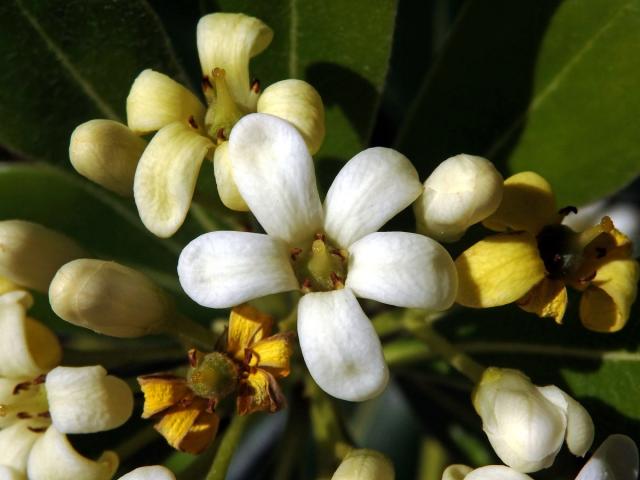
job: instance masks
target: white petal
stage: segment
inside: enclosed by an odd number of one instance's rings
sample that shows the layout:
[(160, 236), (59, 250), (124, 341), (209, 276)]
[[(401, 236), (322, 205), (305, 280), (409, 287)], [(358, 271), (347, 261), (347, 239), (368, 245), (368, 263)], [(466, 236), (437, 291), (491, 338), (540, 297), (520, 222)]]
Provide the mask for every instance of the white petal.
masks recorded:
[(71, 136), (69, 150), (69, 156), (71, 163), (77, 172), (96, 183), (123, 196), (133, 196), (133, 181), (137, 164), (146, 146), (146, 142), (134, 134), (126, 125), (110, 120), (91, 120), (76, 127)]
[(133, 410), (133, 395), (130, 389), (124, 381), (108, 374), (102, 366), (90, 366), (88, 367), (57, 367), (47, 374), (45, 383), (52, 421), (54, 426), (62, 433), (91, 433), (113, 429), (123, 424), (130, 417)]
[(467, 474), (469, 474), (472, 470), (472, 468), (465, 465), (459, 464), (455, 464), (447, 467), (444, 471), (442, 476), (442, 480), (464, 480)]
[(187, 123), (192, 116), (196, 124), (202, 127), (205, 109), (196, 96), (183, 86), (166, 75), (147, 69), (140, 73), (134, 82), (127, 98), (127, 119), (129, 128), (139, 134), (147, 133), (158, 130), (169, 124), (177, 121)]
[(191, 203), (198, 175), (203, 159), (212, 145), (209, 139), (199, 134), (186, 124), (175, 122), (164, 127), (153, 137), (139, 161), (134, 180), (134, 197), (142, 221), (149, 230), (160, 237), (168, 237), (174, 234), (183, 223)]
[(370, 321), (362, 310), (351, 290), (345, 288), (340, 290), (307, 294), (301, 298), (298, 308), (298, 334), (302, 353), (306, 364), (314, 380), (324, 391), (337, 398), (352, 401), (364, 401), (379, 395), (384, 389), (388, 381), (389, 374), (382, 352), (380, 341)]
[(463, 480), (533, 480), (530, 476), (519, 472), (511, 468), (501, 465), (491, 465), (483, 467), (477, 469), (467, 475)]
[(349, 246), (349, 268), (345, 285), (352, 289), (357, 296), (371, 299), (395, 306), (436, 310), (444, 310), (453, 304), (457, 291), (457, 274), (454, 262), (446, 250), (438, 243), (425, 236), (406, 232), (376, 232), (366, 236)]
[(3, 465), (0, 465), (0, 480), (27, 480), (23, 474), (17, 470), (11, 467)]
[(214, 68), (221, 68), (225, 70), (227, 82), (235, 101), (244, 107), (245, 111), (255, 111), (257, 95), (251, 91), (249, 80), (249, 60), (267, 47), (273, 38), (273, 31), (259, 19), (241, 14), (231, 13), (215, 13), (202, 17), (199, 21), (197, 27), (197, 45), (203, 76), (210, 76)]
[(325, 232), (342, 247), (346, 248), (357, 240), (368, 234), (376, 231), (394, 216), (413, 202), (422, 193), (422, 187), (415, 169), (408, 159), (397, 151), (381, 147), (375, 147), (363, 151), (355, 156), (343, 167), (334, 180), (325, 198)]
[(12, 426), (0, 430), (0, 465), (4, 465), (12, 468), (22, 473), (26, 472), (28, 457), (33, 445), (42, 435), (41, 433), (36, 433), (28, 429), (28, 422), (15, 422)]
[(19, 220), (0, 221), (0, 275), (19, 285), (46, 293), (50, 282), (58, 269), (64, 264), (74, 259), (87, 256), (87, 254), (75, 241), (64, 235), (35, 223)]
[(266, 114), (252, 114), (242, 118), (232, 129), (229, 142), (229, 150), (235, 179), (242, 197), (267, 233), (283, 240), (290, 245), (295, 245), (309, 239), (322, 228), (322, 209), (316, 184), (313, 161), (301, 136), (295, 128), (288, 122)]
[(175, 475), (168, 469), (159, 465), (150, 466), (140, 467), (119, 478), (118, 480), (175, 480)]
[[(32, 378), (45, 373), (59, 363), (62, 354), (60, 345), (54, 333), (41, 323), (26, 316), (25, 305), (17, 301), (12, 303), (8, 302), (0, 302), (0, 358), (0, 376), (19, 378), (25, 377)], [(12, 295), (9, 293), (2, 296)]]
[(330, 480), (395, 480), (395, 473), (393, 465), (387, 457), (378, 451), (366, 449), (352, 449), (344, 458)]
[(249, 300), (274, 293), (298, 289), (299, 285), (291, 266), (289, 259), (290, 253), (284, 243), (267, 235), (241, 232), (228, 232), (220, 231), (201, 235), (189, 243), (181, 253), (178, 264), (179, 279), (183, 289), (193, 300), (202, 305), (213, 308), (227, 308)]
[(217, 146), (214, 155), (214, 171), (217, 188), (221, 200), (226, 207), (238, 211), (248, 211), (249, 209), (239, 191), (233, 176), (231, 160), (228, 154), (228, 142), (224, 142)]
[(257, 106), (257, 112), (269, 114), (285, 119), (294, 125), (302, 135), (311, 154), (315, 154), (322, 144), (325, 134), (325, 118), (322, 100), (317, 91), (309, 83), (296, 79), (288, 79), (273, 84), (266, 88), (259, 98)]
[(97, 461), (93, 461), (80, 455), (71, 445), (65, 435), (57, 431), (54, 427), (50, 427), (46, 432), (34, 445), (28, 460), (28, 476), (30, 480), (67, 480), (71, 479), (94, 480), (110, 480), (117, 469), (119, 462), (117, 455), (113, 452), (105, 451)]
[(575, 480), (637, 480), (639, 472), (639, 459), (638, 448), (632, 439), (624, 435), (616, 434), (608, 437), (595, 452), (591, 458), (581, 470)]

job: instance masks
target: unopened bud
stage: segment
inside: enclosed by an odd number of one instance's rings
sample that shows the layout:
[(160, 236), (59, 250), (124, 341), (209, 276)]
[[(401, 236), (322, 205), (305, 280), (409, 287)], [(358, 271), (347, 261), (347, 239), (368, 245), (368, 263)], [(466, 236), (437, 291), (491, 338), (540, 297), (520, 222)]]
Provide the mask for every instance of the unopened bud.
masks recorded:
[(64, 265), (57, 273), (51, 283), (49, 291), (49, 298), (52, 308), (57, 315), (69, 322), (92, 330), (96, 332), (116, 337), (137, 337), (163, 331), (176, 315), (172, 300), (162, 289), (141, 273), (114, 262), (88, 259), (79, 259)]
[(497, 209), (502, 199), (503, 178), (490, 161), (482, 157), (462, 154), (449, 158), (440, 164), (425, 181), (423, 195), (414, 203), (419, 232), (438, 240), (447, 242), (458, 240), (470, 226), (485, 219)]
[(509, 467), (502, 465), (492, 465), (481, 467), (475, 470), (465, 465), (451, 465), (444, 470), (442, 480), (534, 480), (529, 476), (519, 472)]
[(205, 354), (194, 349), (190, 351), (190, 356), (192, 364), (187, 375), (187, 381), (189, 386), (194, 393), (200, 397), (218, 400), (233, 392), (237, 386), (239, 373), (237, 365), (230, 358), (224, 354), (219, 352), (214, 352)]
[(134, 134), (126, 125), (110, 120), (92, 120), (78, 126), (71, 135), (69, 150), (70, 162), (78, 173), (109, 190), (123, 196), (133, 196), (133, 182), (137, 164), (146, 146), (146, 142)]
[(377, 451), (365, 449), (357, 449), (350, 452), (346, 456), (334, 474), (331, 480), (394, 480), (395, 476), (393, 465), (387, 457)]
[(6, 220), (0, 222), (0, 275), (15, 284), (45, 293), (48, 291), (49, 285), (57, 270), (66, 263), (74, 259), (89, 256), (75, 241), (66, 236), (38, 224), (21, 220)]
[(531, 383), (530, 379), (519, 370), (492, 368), (486, 369), (473, 394), (473, 405), (483, 421), (483, 428), (498, 457), (508, 466), (525, 473), (538, 471), (552, 464), (564, 441), (573, 455), (584, 456), (593, 441), (594, 429), (590, 416), (580, 404), (556, 386), (539, 387)]

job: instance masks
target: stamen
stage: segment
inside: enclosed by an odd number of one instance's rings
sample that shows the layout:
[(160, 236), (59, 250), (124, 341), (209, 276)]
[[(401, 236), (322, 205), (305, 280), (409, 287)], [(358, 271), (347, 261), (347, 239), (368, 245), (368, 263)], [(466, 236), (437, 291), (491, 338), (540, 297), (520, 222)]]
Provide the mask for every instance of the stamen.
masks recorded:
[(301, 248), (295, 247), (291, 249), (290, 257), (292, 261), (296, 261), (298, 257), (302, 252), (303, 251)]
[(571, 213), (576, 214), (578, 213), (578, 211), (577, 207), (573, 206), (566, 206), (562, 208), (557, 212), (561, 215), (566, 216)]
[(319, 232), (315, 234), (314, 238), (315, 240), (319, 240), (323, 242), (325, 242), (325, 238), (326, 238), (325, 234), (321, 232)]
[(191, 127), (196, 130), (198, 129), (198, 126), (193, 115), (189, 117), (188, 122)]
[(41, 412), (37, 414), (37, 417), (44, 418), (51, 418), (50, 412), (48, 411), (44, 411), (46, 412)]
[(32, 382), (33, 385), (38, 385), (44, 383), (46, 379), (46, 374), (42, 374), (35, 378)]
[(334, 272), (330, 272), (330, 276), (334, 289), (340, 289), (344, 288), (344, 279), (339, 276)]
[(18, 394), (22, 391), (27, 391), (30, 387), (32, 382), (28, 381), (18, 383), (14, 388), (12, 392), (13, 396)]
[(227, 139), (224, 132), (224, 128), (219, 128), (216, 133), (216, 142), (218, 145), (226, 141), (227, 141)]
[(204, 92), (213, 88), (213, 86), (210, 80), (208, 75), (204, 75), (201, 80), (201, 85)]
[(583, 249), (599, 236), (600, 234), (605, 233), (610, 233), (614, 228), (612, 220), (607, 215), (601, 219), (600, 223), (590, 228), (583, 232), (578, 235), (577, 244), (579, 248)]
[(309, 293), (312, 291), (311, 288), (311, 281), (309, 278), (305, 278), (301, 286), (301, 291), (304, 293)]
[(191, 367), (196, 367), (197, 365), (197, 350), (192, 348), (187, 353), (189, 363)]
[(27, 412), (18, 412), (16, 415), (17, 418), (22, 419), (28, 419), (32, 418), (32, 415)]
[(255, 78), (254, 78), (251, 83), (250, 89), (253, 93), (258, 94), (260, 93), (261, 85), (259, 79)]
[(217, 404), (217, 399), (213, 398), (210, 398), (209, 397), (207, 406), (205, 410), (206, 412), (211, 414), (214, 413), (215, 408)]
[(29, 430), (35, 433), (43, 433), (49, 428), (47, 427), (30, 427), (29, 425), (28, 430)]

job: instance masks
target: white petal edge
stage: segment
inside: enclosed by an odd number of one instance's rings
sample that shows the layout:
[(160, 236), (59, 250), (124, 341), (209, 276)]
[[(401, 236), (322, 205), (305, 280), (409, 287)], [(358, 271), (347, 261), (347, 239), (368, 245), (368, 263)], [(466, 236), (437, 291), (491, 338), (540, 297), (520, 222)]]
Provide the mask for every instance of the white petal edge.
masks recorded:
[(201, 305), (213, 308), (228, 308), (252, 299), (275, 293), (299, 289), (299, 285), (291, 266), (289, 259), (290, 252), (284, 243), (267, 235), (243, 232), (218, 231), (201, 235), (189, 243), (181, 253), (178, 264), (178, 276), (183, 289), (192, 299)]
[(62, 433), (92, 433), (108, 430), (119, 427), (127, 421), (133, 412), (133, 393), (124, 381), (114, 376), (108, 375), (106, 370), (100, 366), (89, 366), (87, 367), (57, 367), (47, 374), (45, 384), (51, 417), (53, 425)]
[(405, 156), (392, 149), (380, 147), (374, 147), (363, 151), (346, 163), (334, 180), (327, 194), (324, 204), (326, 233), (344, 249), (354, 242), (368, 234), (376, 231), (394, 216), (413, 202), (422, 193), (422, 185), (419, 180), (417, 171)]
[(463, 480), (533, 480), (530, 476), (526, 475), (506, 466), (498, 465), (492, 465), (486, 466), (474, 470), (467, 475)]
[(349, 246), (349, 268), (345, 285), (352, 289), (356, 296), (371, 299), (394, 306), (425, 309), (436, 311), (447, 309), (453, 304), (457, 293), (457, 273), (454, 262), (447, 251), (437, 242), (422, 235), (404, 232), (375, 232), (364, 237)]
[(237, 211), (248, 211), (249, 208), (240, 193), (233, 176), (231, 160), (228, 154), (228, 142), (224, 142), (217, 146), (214, 153), (214, 173), (219, 196), (224, 205), (228, 208)]
[(600, 446), (595, 452), (591, 458), (580, 471), (575, 480), (637, 480), (639, 472), (639, 458), (638, 449), (635, 443), (630, 437), (618, 434), (614, 434), (609, 436)]
[(134, 81), (127, 99), (127, 122), (130, 129), (137, 134), (143, 134), (158, 130), (171, 123), (178, 121), (187, 123), (192, 116), (197, 125), (202, 128), (205, 109), (202, 104), (192, 92), (168, 76), (150, 69), (147, 69), (140, 73)]
[(26, 472), (29, 454), (34, 444), (42, 435), (41, 433), (36, 433), (29, 430), (27, 422), (15, 422), (12, 426), (0, 430), (0, 464), (14, 469), (22, 473)]
[(145, 150), (138, 164), (134, 180), (134, 197), (142, 222), (151, 232), (160, 237), (168, 237), (174, 234), (183, 223), (190, 207), (197, 179), (203, 159), (212, 145), (209, 139), (199, 134), (188, 125), (180, 122), (175, 122), (164, 127), (155, 135)]
[(442, 476), (442, 480), (464, 480), (467, 474), (469, 474), (473, 469), (465, 465), (459, 464), (454, 464), (447, 467), (444, 471)]
[(176, 480), (175, 475), (170, 470), (165, 467), (157, 465), (140, 467), (126, 474), (117, 480)]
[(105, 451), (97, 461), (93, 461), (80, 455), (71, 445), (65, 435), (57, 431), (54, 427), (50, 427), (41, 438), (37, 440), (32, 449), (28, 461), (28, 477), (32, 480), (66, 480), (71, 479), (94, 480), (110, 480), (117, 469), (119, 462), (117, 455), (110, 451)]
[(0, 480), (27, 480), (25, 476), (20, 472), (14, 468), (3, 465), (0, 465)]
[(351, 401), (364, 401), (378, 396), (385, 388), (388, 382), (389, 374), (383, 355), (380, 341), (370, 321), (364, 313), (351, 290), (346, 288), (340, 290), (307, 294), (301, 298), (298, 308), (298, 336), (303, 357), (311, 375), (320, 388), (336, 398)]
[(232, 129), (229, 142), (229, 154), (235, 181), (242, 196), (252, 212), (268, 234), (281, 239), (293, 246), (309, 239), (322, 228), (322, 208), (317, 188), (313, 161), (301, 135), (289, 122), (270, 115), (262, 114), (251, 114), (242, 118)]

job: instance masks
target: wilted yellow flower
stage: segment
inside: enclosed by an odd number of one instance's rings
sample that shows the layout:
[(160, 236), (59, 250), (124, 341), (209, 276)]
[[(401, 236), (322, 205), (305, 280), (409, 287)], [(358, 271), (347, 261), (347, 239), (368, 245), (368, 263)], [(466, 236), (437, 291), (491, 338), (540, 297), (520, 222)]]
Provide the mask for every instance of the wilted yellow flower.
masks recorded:
[(561, 324), (567, 304), (566, 284), (582, 292), (579, 317), (587, 329), (603, 332), (613, 332), (622, 328), (628, 319), (631, 306), (635, 299), (640, 271), (637, 261), (631, 257), (632, 247), (630, 240), (615, 228), (609, 217), (604, 217), (600, 223), (580, 234), (561, 224), (563, 218), (574, 209), (570, 207), (558, 210), (551, 187), (545, 179), (532, 172), (522, 172), (505, 180), (503, 200), (497, 211), (483, 222), (486, 227), (503, 233), (490, 236), (472, 246), (457, 258), (456, 263), (459, 278), (458, 303), (469, 307), (486, 308), (515, 302), (523, 309), (543, 317), (551, 317)]

